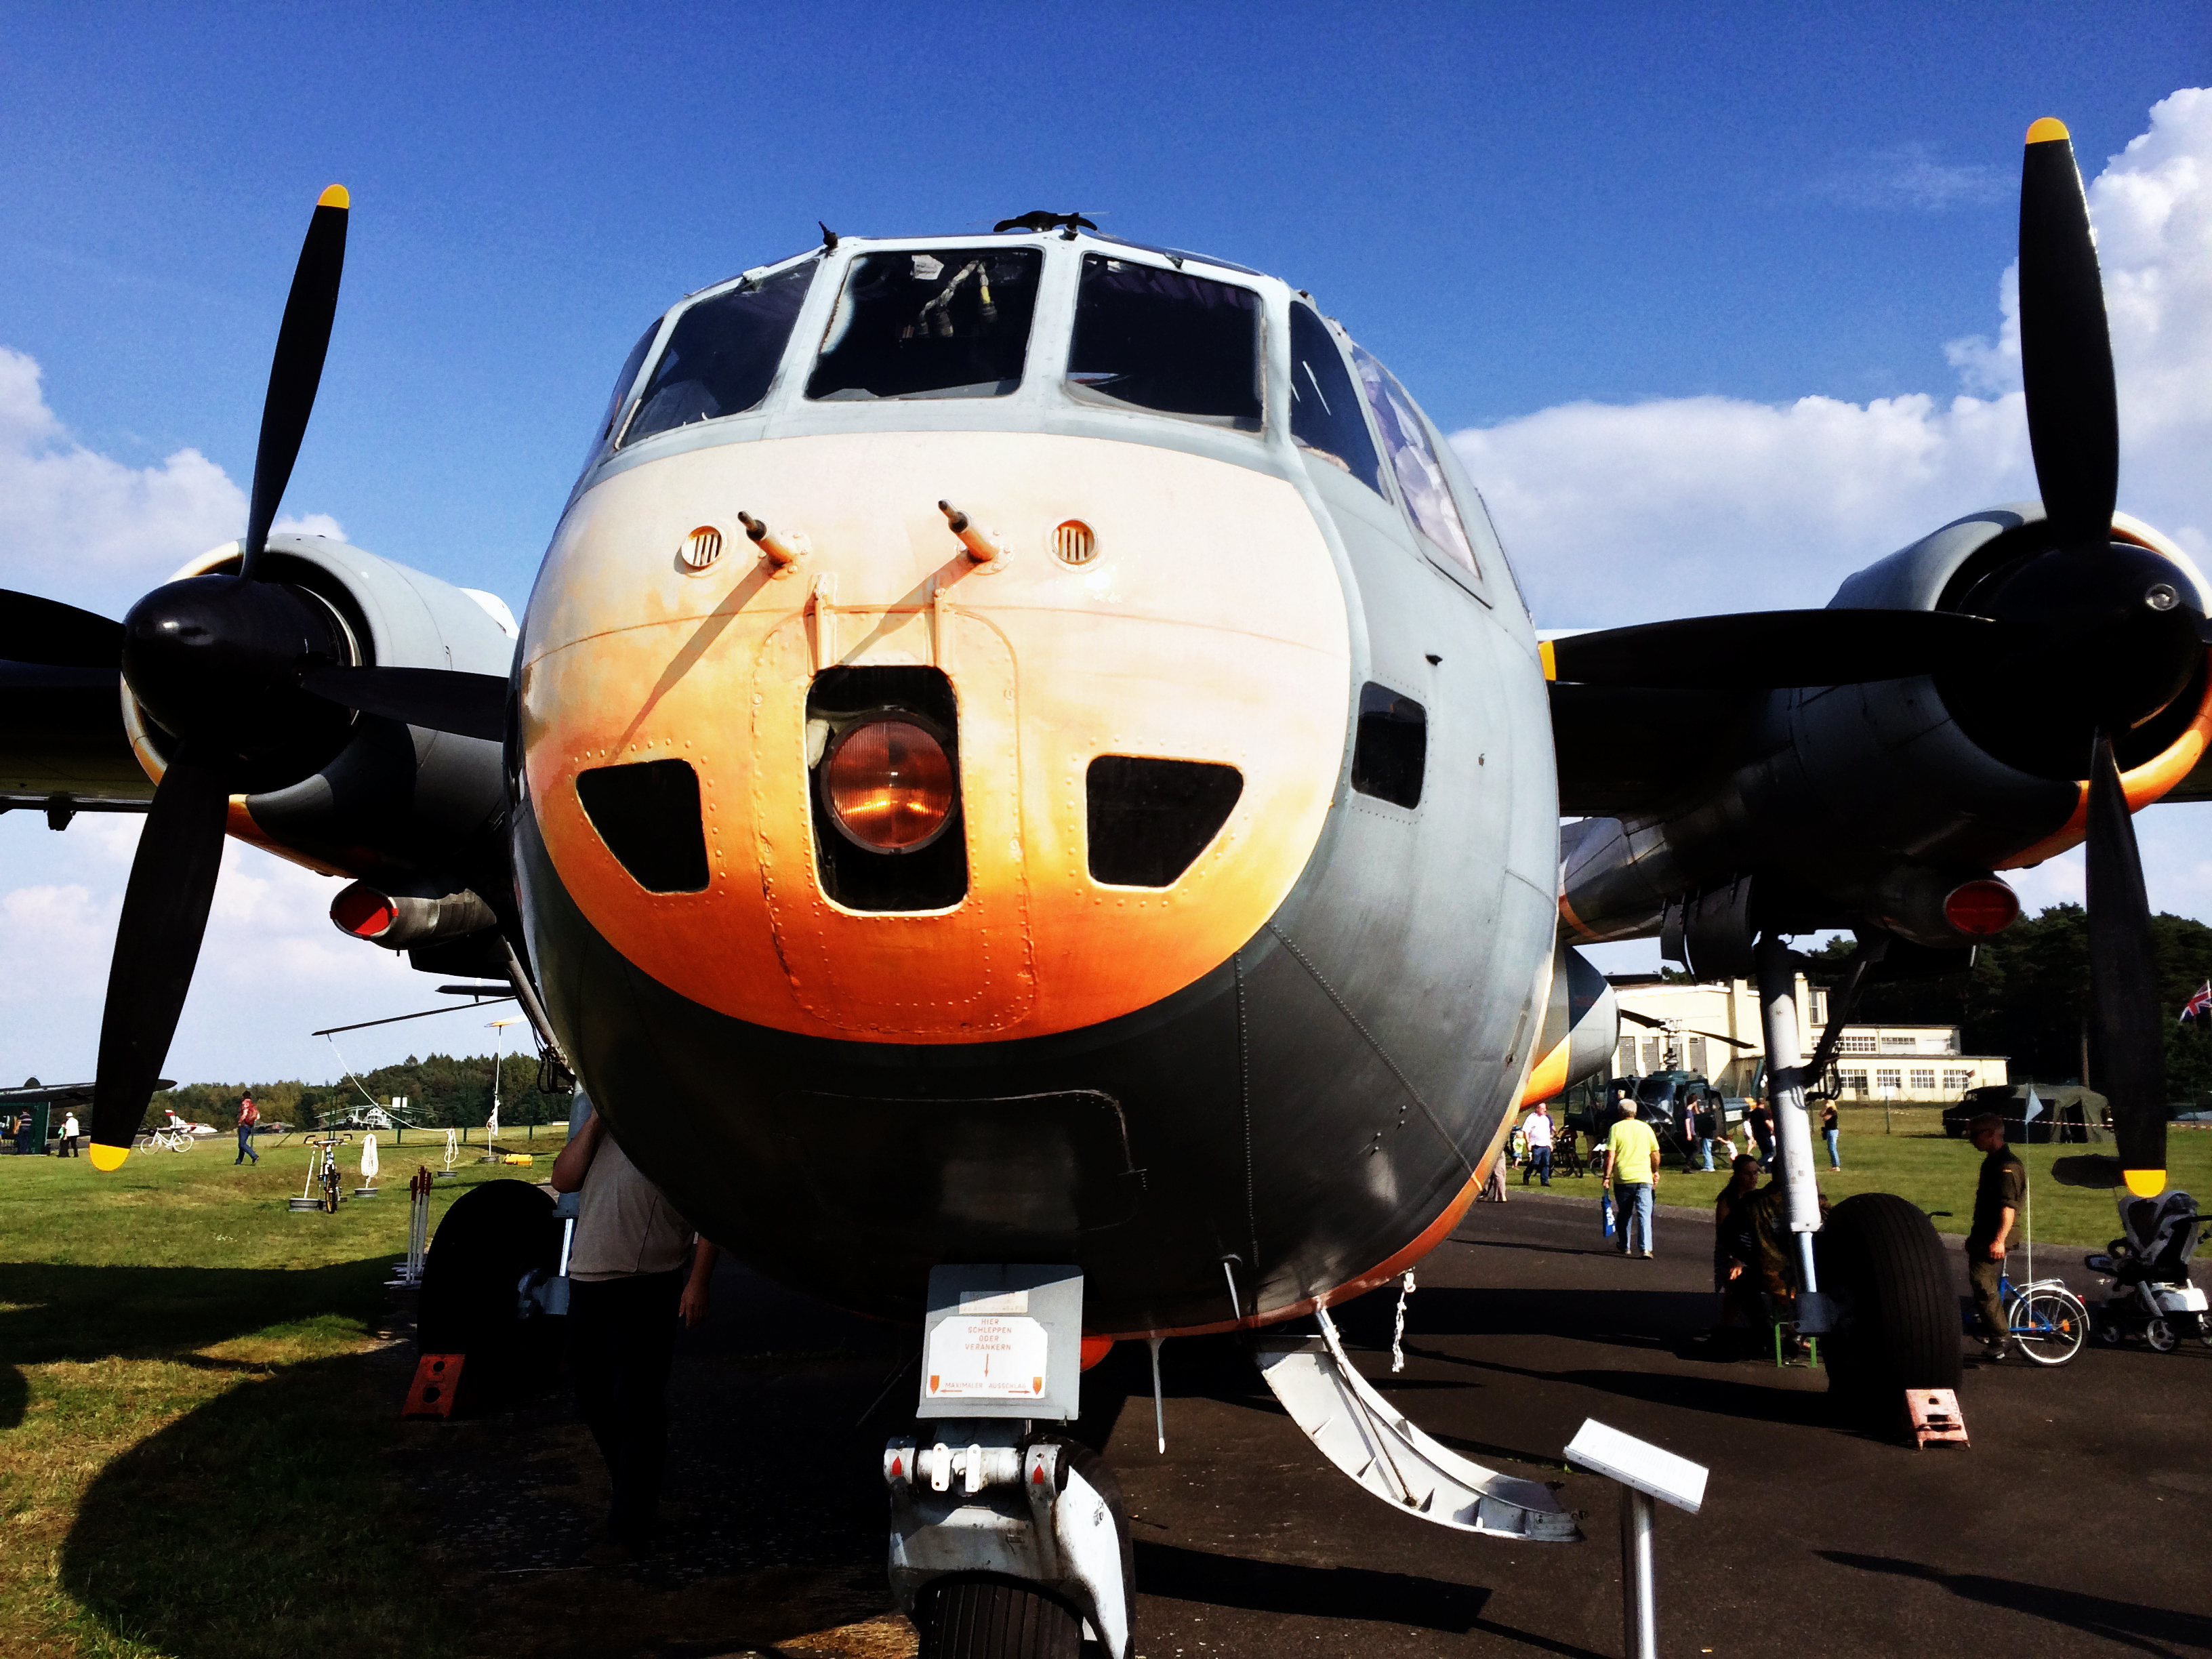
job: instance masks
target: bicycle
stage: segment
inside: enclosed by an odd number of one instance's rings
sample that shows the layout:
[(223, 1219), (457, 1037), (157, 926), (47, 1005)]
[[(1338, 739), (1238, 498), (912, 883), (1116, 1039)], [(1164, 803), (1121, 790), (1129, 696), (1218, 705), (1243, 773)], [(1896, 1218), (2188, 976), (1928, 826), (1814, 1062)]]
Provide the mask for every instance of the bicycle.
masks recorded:
[(2008, 1334), (2022, 1355), (2036, 1364), (2056, 1366), (2069, 1362), (2081, 1350), (2092, 1324), (2088, 1310), (2082, 1300), (2059, 1279), (2043, 1279), (2017, 1288), (2002, 1271), (1998, 1288), (2001, 1303), (2007, 1313)]
[(312, 1147), (319, 1146), (324, 1149), (319, 1167), (311, 1164), (307, 1194), (312, 1196), (318, 1182), (321, 1188), (319, 1207), (328, 1213), (336, 1214), (341, 1200), (340, 1180), (336, 1157), (337, 1147), (349, 1142), (350, 1137), (336, 1133), (325, 1138), (309, 1138), (307, 1144)]

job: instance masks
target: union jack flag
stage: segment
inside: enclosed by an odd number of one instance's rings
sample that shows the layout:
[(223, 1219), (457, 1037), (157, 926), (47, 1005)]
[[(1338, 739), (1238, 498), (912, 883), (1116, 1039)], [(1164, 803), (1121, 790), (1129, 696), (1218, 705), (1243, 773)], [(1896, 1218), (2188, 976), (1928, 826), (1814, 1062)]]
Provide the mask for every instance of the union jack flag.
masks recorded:
[(2179, 1023), (2188, 1023), (2203, 1020), (2212, 1016), (2212, 981), (2209, 982), (2189, 1000), (2179, 1017)]

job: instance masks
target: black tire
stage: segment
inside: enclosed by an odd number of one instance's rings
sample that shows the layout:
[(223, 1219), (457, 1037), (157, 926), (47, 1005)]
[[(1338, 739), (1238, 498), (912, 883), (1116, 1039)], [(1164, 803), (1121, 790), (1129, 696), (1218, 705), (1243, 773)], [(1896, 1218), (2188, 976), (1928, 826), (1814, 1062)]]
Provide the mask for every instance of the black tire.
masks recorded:
[(558, 1264), (559, 1231), (550, 1194), (533, 1184), (515, 1180), (498, 1180), (475, 1186), (457, 1198), (440, 1224), (424, 1262), (416, 1334), (421, 1352), (465, 1355), (465, 1386), (478, 1399), (550, 1372), (558, 1322), (541, 1316), (525, 1321), (517, 1312), (520, 1281), (533, 1267), (550, 1274)]
[(1896, 1195), (1878, 1193), (1856, 1195), (1835, 1206), (1816, 1241), (1822, 1288), (1848, 1298), (1850, 1322), (1822, 1344), (1830, 1378), (1830, 1392), (1848, 1416), (1872, 1425), (1881, 1426), (1901, 1416), (1904, 1389), (1957, 1388), (1961, 1376), (1960, 1320), (1947, 1253), (1929, 1218), (1916, 1206)]
[(962, 1575), (937, 1579), (926, 1588), (915, 1613), (920, 1633), (920, 1659), (1079, 1659), (1083, 1621), (1073, 1609), (1031, 1585), (1006, 1578)]

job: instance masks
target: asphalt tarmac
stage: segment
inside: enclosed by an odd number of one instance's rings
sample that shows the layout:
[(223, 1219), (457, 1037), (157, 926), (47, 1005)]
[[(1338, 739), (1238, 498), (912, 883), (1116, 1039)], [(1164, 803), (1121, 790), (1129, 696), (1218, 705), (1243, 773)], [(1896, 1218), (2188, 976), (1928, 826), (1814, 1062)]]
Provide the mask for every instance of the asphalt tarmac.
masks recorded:
[[(2212, 1347), (2090, 1349), (2065, 1368), (1970, 1363), (1960, 1397), (1972, 1445), (1926, 1449), (1832, 1425), (1820, 1372), (1715, 1351), (1708, 1217), (1662, 1208), (1656, 1261), (1623, 1261), (1599, 1237), (1594, 1183), (1566, 1181), (1558, 1196), (1514, 1187), (1506, 1206), (1483, 1205), (1417, 1272), (1401, 1375), (1389, 1371), (1393, 1295), (1378, 1292), (1342, 1310), (1339, 1322), (1361, 1369), (1412, 1419), (1449, 1446), (1502, 1473), (1557, 1482), (1587, 1541), (1536, 1547), (1460, 1534), (1414, 1519), (1366, 1494), (1327, 1463), (1281, 1412), (1235, 1340), (1188, 1338), (1164, 1346), (1166, 1455), (1156, 1451), (1149, 1369), (1142, 1345), (1123, 1345), (1086, 1376), (1081, 1437), (1103, 1448), (1131, 1498), (1139, 1591), (1137, 1652), (1150, 1658), (1620, 1653), (1618, 1500), (1610, 1482), (1562, 1466), (1561, 1449), (1590, 1417), (1710, 1467), (1702, 1511), (1661, 1510), (1657, 1546), (1661, 1651), (1670, 1655), (2184, 1655), (2211, 1652)], [(665, 1547), (644, 1562), (600, 1564), (592, 1552), (605, 1478), (559, 1392), (462, 1424), (414, 1429), (402, 1467), (432, 1514), (436, 1563), (483, 1619), (472, 1650), (572, 1654), (909, 1654), (912, 1633), (887, 1612), (878, 1448), (911, 1401), (913, 1336), (811, 1304), (725, 1263), (713, 1316), (679, 1353)], [(2039, 1252), (2038, 1268), (2094, 1290), (2075, 1252)]]

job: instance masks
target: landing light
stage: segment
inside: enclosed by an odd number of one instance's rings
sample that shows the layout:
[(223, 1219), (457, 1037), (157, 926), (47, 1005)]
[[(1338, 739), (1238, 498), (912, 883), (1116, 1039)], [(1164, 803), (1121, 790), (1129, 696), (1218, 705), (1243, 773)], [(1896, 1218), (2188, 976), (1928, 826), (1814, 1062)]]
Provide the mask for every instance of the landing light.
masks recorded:
[(952, 764), (943, 743), (915, 720), (886, 714), (850, 726), (836, 739), (823, 763), (825, 797), (837, 828), (854, 842), (875, 851), (896, 854), (916, 851), (936, 840), (950, 823), (956, 798)]

